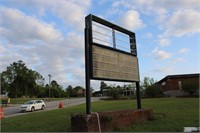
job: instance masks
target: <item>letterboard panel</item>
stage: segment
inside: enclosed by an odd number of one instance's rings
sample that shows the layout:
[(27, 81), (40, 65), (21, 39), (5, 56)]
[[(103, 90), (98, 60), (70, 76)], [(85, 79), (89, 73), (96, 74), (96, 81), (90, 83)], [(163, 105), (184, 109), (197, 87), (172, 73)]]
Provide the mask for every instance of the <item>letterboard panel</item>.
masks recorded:
[(92, 45), (92, 68), (93, 73), (92, 77), (94, 78), (116, 80), (135, 81), (139, 81), (138, 64), (138, 60), (136, 56), (131, 55), (115, 51), (116, 50), (113, 50), (98, 46), (94, 45)]

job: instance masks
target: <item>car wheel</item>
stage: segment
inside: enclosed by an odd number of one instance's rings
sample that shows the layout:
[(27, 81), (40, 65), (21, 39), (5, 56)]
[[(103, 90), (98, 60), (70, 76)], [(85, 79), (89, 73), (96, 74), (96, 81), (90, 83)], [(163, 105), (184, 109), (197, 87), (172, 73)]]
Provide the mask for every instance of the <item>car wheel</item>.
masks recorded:
[(44, 105), (42, 105), (41, 110), (44, 110), (45, 106), (44, 108)]
[(35, 111), (35, 107), (32, 107), (31, 110), (31, 112), (34, 112)]

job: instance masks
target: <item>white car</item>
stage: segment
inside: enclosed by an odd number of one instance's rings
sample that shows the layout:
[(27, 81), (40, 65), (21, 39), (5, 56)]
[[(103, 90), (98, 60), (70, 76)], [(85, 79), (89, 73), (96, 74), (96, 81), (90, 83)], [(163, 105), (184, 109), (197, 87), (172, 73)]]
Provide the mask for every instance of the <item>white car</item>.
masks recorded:
[(32, 100), (25, 102), (22, 106), (21, 104), (20, 110), (21, 108), (21, 112), (27, 111), (31, 111), (32, 112), (36, 110), (41, 110), (39, 109), (43, 110), (44, 110), (44, 109), (46, 106), (43, 100)]

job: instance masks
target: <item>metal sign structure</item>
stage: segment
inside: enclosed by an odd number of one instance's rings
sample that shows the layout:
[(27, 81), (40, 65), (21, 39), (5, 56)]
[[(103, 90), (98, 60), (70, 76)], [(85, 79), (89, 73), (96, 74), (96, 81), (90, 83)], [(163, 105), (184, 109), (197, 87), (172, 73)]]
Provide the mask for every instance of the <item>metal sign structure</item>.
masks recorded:
[(137, 106), (138, 109), (141, 109), (141, 105), (139, 85), (139, 70), (136, 45), (135, 33), (132, 32), (119, 26), (98, 17), (91, 14), (85, 17), (85, 58), (86, 92), (86, 113), (89, 114), (91, 113), (90, 87), (90, 79), (99, 80), (115, 81), (128, 82), (136, 82)]

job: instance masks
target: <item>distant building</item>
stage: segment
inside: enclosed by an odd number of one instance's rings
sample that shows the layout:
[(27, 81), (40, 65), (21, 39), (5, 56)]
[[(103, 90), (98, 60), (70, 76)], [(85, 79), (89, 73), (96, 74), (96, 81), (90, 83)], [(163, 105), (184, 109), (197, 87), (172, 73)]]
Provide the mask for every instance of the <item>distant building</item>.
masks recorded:
[[(200, 80), (199, 79), (200, 74), (183, 74), (181, 75), (169, 75), (157, 82), (158, 85), (159, 83), (160, 88), (164, 95), (171, 96), (183, 96), (188, 95), (188, 93), (183, 91), (182, 88), (182, 82), (186, 80), (192, 80), (196, 82), (194, 83), (199, 85)], [(197, 94), (198, 96), (198, 91)]]

